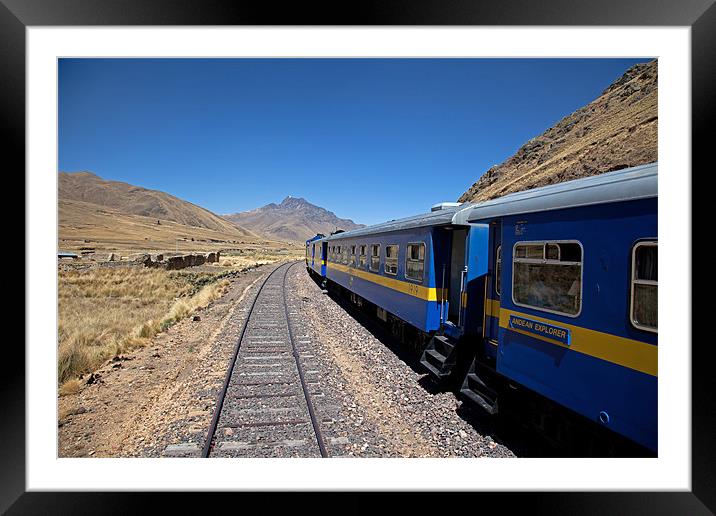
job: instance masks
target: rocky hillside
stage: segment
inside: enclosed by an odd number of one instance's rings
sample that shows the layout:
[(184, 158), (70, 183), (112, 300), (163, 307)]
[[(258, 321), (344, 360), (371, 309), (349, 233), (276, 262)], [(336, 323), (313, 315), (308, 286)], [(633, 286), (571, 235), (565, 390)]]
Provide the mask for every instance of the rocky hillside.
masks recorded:
[(555, 126), (529, 141), (504, 162), (489, 169), (459, 198), (460, 202), (486, 200), (514, 192), (657, 161), (657, 133), (658, 121), (657, 86), (658, 68), (656, 59), (648, 63), (638, 64), (628, 69), (623, 76), (612, 84), (594, 101), (559, 121)]
[(250, 238), (257, 238), (250, 231), (224, 219), (206, 209), (163, 192), (147, 189), (122, 182), (105, 180), (91, 172), (79, 172), (75, 173), (61, 172), (58, 178), (59, 201), (78, 201), (106, 207), (126, 215), (136, 215), (164, 221), (170, 221), (185, 226), (202, 228), (235, 236), (244, 236)]
[(338, 229), (349, 230), (364, 226), (355, 223), (351, 220), (339, 218), (332, 212), (308, 202), (304, 199), (288, 196), (279, 204), (272, 203), (254, 210), (223, 216), (227, 219), (268, 238), (302, 242), (319, 233), (327, 234)]

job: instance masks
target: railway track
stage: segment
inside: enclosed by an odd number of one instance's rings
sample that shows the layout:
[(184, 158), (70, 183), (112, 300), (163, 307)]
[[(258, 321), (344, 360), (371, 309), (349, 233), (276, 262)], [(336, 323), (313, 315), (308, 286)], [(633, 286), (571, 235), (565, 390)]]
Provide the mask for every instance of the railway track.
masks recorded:
[(305, 346), (311, 339), (295, 330), (298, 313), (291, 305), (286, 286), (286, 278), (290, 269), (301, 261), (280, 265), (265, 278), (248, 310), (222, 389), (219, 394), (215, 409), (202, 452), (202, 457), (328, 457), (329, 453), (320, 426), (321, 422), (314, 403), (314, 397), (321, 396), (318, 372), (305, 367), (312, 357)]

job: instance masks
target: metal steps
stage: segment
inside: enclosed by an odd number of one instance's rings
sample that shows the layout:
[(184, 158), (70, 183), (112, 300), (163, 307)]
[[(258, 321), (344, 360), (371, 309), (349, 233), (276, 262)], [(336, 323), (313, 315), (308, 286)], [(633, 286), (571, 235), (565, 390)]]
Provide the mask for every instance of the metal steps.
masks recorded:
[(497, 414), (498, 410), (497, 394), (494, 390), (487, 386), (483, 380), (479, 375), (476, 366), (476, 362), (474, 359), (462, 384), (460, 391), (461, 394), (491, 415)]
[(456, 343), (446, 336), (442, 335), (436, 335), (430, 340), (421, 357), (420, 362), (432, 375), (438, 379), (442, 379), (448, 377), (451, 373), (455, 365), (457, 357), (456, 348)]

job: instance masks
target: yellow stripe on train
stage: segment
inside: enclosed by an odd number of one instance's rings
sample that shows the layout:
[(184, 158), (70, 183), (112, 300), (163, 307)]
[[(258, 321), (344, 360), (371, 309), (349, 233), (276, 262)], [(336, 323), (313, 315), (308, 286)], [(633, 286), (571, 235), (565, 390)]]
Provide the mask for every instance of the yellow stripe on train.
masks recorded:
[[(654, 376), (658, 376), (658, 346), (649, 344), (615, 335), (601, 332), (548, 319), (502, 308), (499, 313), (499, 326), (506, 330), (523, 334), (565, 348), (632, 369)], [(541, 335), (508, 326), (511, 315), (537, 321), (567, 329), (571, 332), (571, 343), (568, 345)]]
[[(658, 346), (569, 324), (515, 311), (507, 310), (500, 306), (499, 300), (486, 299), (486, 315), (499, 318), (499, 326), (504, 329), (526, 335), (559, 346), (654, 376), (658, 376)], [(326, 266), (343, 272), (427, 301), (439, 301), (442, 289), (425, 287), (368, 272), (332, 262)], [(541, 335), (509, 327), (510, 315), (521, 317), (569, 329), (572, 335), (570, 346)], [(463, 307), (467, 304), (466, 294), (463, 293)]]
[(500, 301), (495, 299), (487, 298), (485, 301), (485, 315), (491, 317), (499, 318), (500, 312)]
[(334, 269), (345, 273), (405, 294), (413, 296), (426, 301), (439, 301), (442, 288), (426, 287), (409, 282), (383, 276), (337, 263), (331, 262), (327, 264), (327, 268)]

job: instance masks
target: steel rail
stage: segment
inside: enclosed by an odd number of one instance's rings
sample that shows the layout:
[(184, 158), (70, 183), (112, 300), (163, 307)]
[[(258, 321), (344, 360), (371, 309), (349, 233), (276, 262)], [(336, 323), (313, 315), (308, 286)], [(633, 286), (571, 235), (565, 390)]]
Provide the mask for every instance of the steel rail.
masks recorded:
[(223, 407), (224, 400), (227, 392), (243, 339), (250, 319), (257, 301), (264, 287), (275, 272), (282, 268), (287, 266), (286, 271), (291, 267), (291, 264), (282, 264), (269, 273), (263, 281), (256, 294), (244, 319), (241, 331), (235, 347), (229, 368), (225, 377), (223, 386), (217, 398), (217, 402), (202, 452), (202, 458), (208, 458), (210, 454), (215, 433)]
[(286, 281), (288, 273), (293, 266), (302, 262), (295, 262), (286, 269), (283, 280), (283, 293), (284, 307), (287, 321), (289, 337), (301, 384), (306, 401), (309, 414), (322, 458), (327, 458), (329, 457), (316, 415), (300, 361), (293, 334), (288, 308)]

